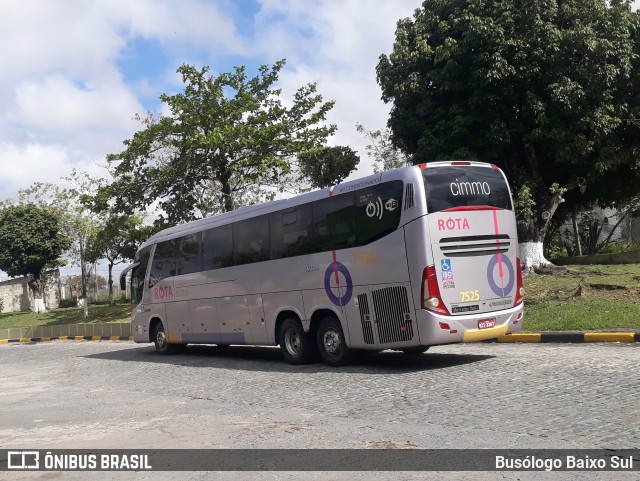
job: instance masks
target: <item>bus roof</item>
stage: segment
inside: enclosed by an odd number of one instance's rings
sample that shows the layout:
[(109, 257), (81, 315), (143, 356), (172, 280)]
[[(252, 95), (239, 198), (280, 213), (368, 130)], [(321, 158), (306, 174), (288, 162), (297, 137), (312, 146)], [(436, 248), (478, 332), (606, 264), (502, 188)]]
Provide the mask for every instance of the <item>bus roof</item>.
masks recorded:
[(418, 172), (428, 166), (461, 165), (490, 167), (494, 166), (483, 162), (469, 161), (438, 161), (394, 169), (341, 183), (329, 188), (318, 190), (289, 198), (244, 207), (228, 212), (208, 217), (165, 229), (155, 234), (142, 244), (141, 248), (163, 241), (220, 226), (275, 211), (303, 204), (331, 196), (365, 188), (386, 181), (410, 178), (419, 175)]

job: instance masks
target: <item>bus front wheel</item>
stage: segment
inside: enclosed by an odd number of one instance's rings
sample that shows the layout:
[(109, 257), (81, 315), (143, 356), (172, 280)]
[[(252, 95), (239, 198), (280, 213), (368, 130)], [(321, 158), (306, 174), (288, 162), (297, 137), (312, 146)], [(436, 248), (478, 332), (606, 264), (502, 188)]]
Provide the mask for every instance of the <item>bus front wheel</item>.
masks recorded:
[(153, 335), (154, 342), (156, 351), (161, 354), (173, 354), (179, 352), (186, 346), (182, 345), (172, 344), (168, 343), (166, 333), (163, 324), (159, 321), (154, 328)]
[(281, 350), (286, 360), (292, 364), (303, 364), (311, 362), (315, 356), (315, 345), (312, 337), (309, 333), (305, 333), (300, 323), (297, 319), (289, 318), (282, 323), (279, 337)]
[(338, 319), (334, 317), (330, 316), (323, 319), (317, 332), (317, 341), (320, 354), (324, 362), (332, 366), (342, 366), (348, 364), (352, 358), (352, 352), (346, 344), (344, 334), (342, 328)]

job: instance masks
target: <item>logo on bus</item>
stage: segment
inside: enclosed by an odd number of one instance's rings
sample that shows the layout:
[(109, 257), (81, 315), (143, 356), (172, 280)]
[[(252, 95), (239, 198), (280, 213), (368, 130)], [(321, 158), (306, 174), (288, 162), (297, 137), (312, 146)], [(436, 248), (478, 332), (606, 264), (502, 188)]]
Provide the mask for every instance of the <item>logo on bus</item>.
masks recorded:
[[(515, 279), (513, 264), (511, 262), (508, 256), (501, 254), (495, 254), (489, 261), (487, 269), (487, 278), (489, 286), (493, 292), (495, 294), (500, 297), (504, 297), (508, 296), (514, 287)], [(505, 275), (508, 274), (508, 279), (505, 286)], [(496, 283), (496, 272), (498, 278)], [(505, 267), (507, 272), (505, 274)]]
[(153, 291), (153, 298), (157, 300), (158, 299), (162, 300), (163, 299), (170, 299), (174, 298), (173, 288), (170, 286), (165, 286), (161, 287), (155, 287)]
[(470, 229), (470, 225), (467, 218), (451, 218), (451, 217), (447, 219), (438, 219), (437, 222), (438, 230), (442, 231), (443, 230), (466, 230)]
[[(324, 282), (325, 292), (333, 304), (339, 307), (347, 305), (352, 297), (353, 291), (353, 284), (351, 275), (346, 266), (340, 262), (330, 263), (325, 272)], [(340, 273), (344, 276), (346, 284), (346, 288), (343, 296), (335, 295), (331, 286), (331, 280), (333, 276), (336, 280), (336, 287), (339, 287), (339, 278), (338, 273)]]
[(398, 201), (392, 198), (388, 199), (384, 204), (379, 196), (375, 202), (371, 201), (367, 204), (366, 209), (366, 213), (369, 218), (377, 217), (381, 220), (384, 213), (385, 209), (390, 212), (394, 211), (399, 205)]
[(452, 195), (456, 196), (473, 195), (490, 195), (491, 192), (489, 184), (485, 181), (486, 182), (481, 182), (477, 181), (473, 182), (459, 182), (457, 178), (456, 181), (450, 184), (450, 188)]

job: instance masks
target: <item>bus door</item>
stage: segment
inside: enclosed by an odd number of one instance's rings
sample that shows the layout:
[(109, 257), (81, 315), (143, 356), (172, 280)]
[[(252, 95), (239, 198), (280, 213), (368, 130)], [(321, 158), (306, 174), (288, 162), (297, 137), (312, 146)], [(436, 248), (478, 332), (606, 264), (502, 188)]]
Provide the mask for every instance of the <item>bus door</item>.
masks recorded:
[(351, 347), (376, 347), (385, 348), (404, 347), (417, 344), (417, 334), (414, 321), (414, 311), (410, 301), (410, 284), (392, 284), (369, 286), (353, 286), (353, 300), (346, 307), (347, 318), (349, 322), (351, 343)]

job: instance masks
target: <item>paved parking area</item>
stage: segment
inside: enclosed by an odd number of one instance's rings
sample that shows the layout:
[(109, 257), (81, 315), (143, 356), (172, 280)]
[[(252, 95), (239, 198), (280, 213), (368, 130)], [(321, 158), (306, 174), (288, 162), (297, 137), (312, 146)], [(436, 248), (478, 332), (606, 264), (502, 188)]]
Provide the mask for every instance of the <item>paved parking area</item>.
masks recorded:
[[(168, 357), (156, 355), (152, 346), (123, 342), (57, 341), (33, 344), (0, 345), (0, 445), (4, 448), (60, 449), (65, 448), (435, 448), (638, 448), (640, 444), (640, 377), (636, 374), (640, 361), (640, 344), (470, 344), (436, 347), (414, 360), (392, 351), (364, 357), (355, 365), (334, 369), (321, 364), (289, 366), (276, 349), (248, 347), (189, 347), (186, 354)], [(327, 473), (219, 473), (220, 479), (328, 479)], [(551, 473), (549, 479), (596, 479), (638, 479), (637, 473)], [(174, 473), (96, 473), (98, 479), (174, 479)], [(538, 473), (478, 473), (477, 479), (546, 479)], [(378, 479), (431, 479), (435, 473), (381, 473)], [(31, 473), (32, 479), (85, 479), (80, 473)], [(371, 479), (371, 473), (332, 473), (334, 479)], [(180, 479), (212, 479), (211, 473), (189, 473)], [(447, 473), (439, 478), (470, 479), (469, 473)], [(13, 473), (4, 473), (5, 479), (20, 479)]]

